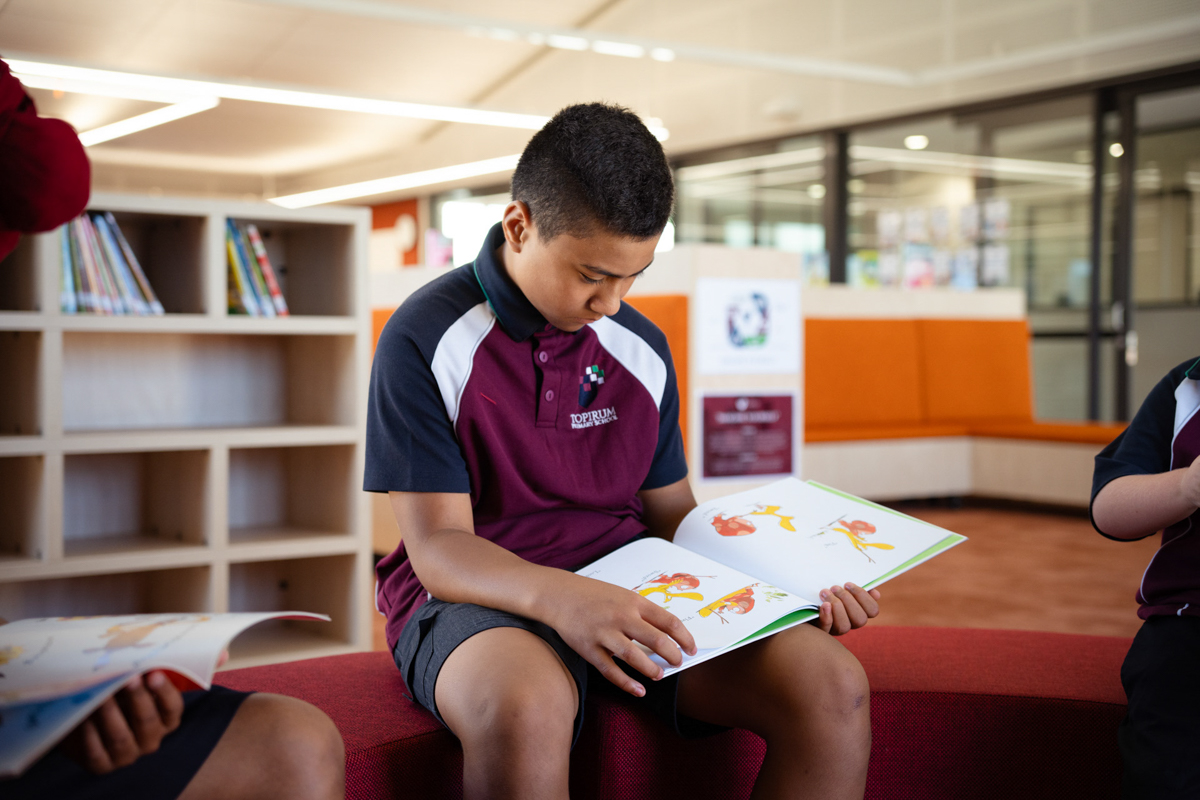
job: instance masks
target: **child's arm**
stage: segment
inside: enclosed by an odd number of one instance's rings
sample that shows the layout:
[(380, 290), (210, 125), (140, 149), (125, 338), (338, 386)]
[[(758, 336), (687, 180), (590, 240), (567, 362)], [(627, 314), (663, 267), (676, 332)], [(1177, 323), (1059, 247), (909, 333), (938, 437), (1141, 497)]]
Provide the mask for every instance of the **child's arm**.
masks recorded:
[(643, 643), (673, 666), (682, 662), (679, 646), (691, 654), (696, 653), (694, 639), (677, 617), (632, 591), (562, 570), (532, 564), (496, 544), (474, 535), (472, 511), (468, 494), (390, 492), (390, 500), (412, 565), (423, 586), (433, 595), (446, 602), (473, 603), (541, 621), (557, 631), (567, 644), (591, 663), (610, 681), (636, 697), (644, 694), (643, 687), (620, 670), (613, 660), (614, 655), (652, 679), (661, 678), (662, 672), (634, 642)]
[(1112, 480), (1096, 495), (1092, 508), (1092, 515), (1098, 529), (1108, 536), (1120, 539), (1137, 539), (1148, 536), (1188, 517), (1200, 507), (1200, 457), (1188, 467), (1151, 475), (1128, 475)]

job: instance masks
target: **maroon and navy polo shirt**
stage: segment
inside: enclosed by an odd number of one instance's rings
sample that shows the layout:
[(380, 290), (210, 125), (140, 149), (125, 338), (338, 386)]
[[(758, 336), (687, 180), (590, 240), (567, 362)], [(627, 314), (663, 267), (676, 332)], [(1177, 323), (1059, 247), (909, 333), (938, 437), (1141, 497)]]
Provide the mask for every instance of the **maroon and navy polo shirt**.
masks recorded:
[[(391, 317), (379, 338), (370, 381), (364, 489), (368, 491), (470, 493), (476, 533), (535, 564), (572, 570), (606, 554), (645, 531), (637, 491), (673, 484), (687, 475), (679, 423), (679, 398), (672, 360), (662, 331), (624, 302), (617, 313), (570, 333), (551, 327), (508, 276), (495, 253), (505, 240), (498, 224), (490, 232), (475, 263), (453, 270), (414, 293)], [(376, 607), (388, 617), (387, 638), (393, 648), (408, 617), (428, 597), (411, 567), (403, 544), (377, 564)]]
[[(1127, 429), (1097, 456), (1093, 483), (1092, 504), (1100, 490), (1114, 479), (1130, 474), (1157, 474), (1189, 466), (1200, 454), (1200, 361), (1190, 361), (1179, 365), (1164, 377), (1149, 394)], [(1166, 528), (1162, 533), (1161, 544), (1144, 573), (1136, 598), (1140, 604), (1139, 617), (1145, 619), (1160, 615), (1200, 615), (1200, 509), (1190, 516)]]

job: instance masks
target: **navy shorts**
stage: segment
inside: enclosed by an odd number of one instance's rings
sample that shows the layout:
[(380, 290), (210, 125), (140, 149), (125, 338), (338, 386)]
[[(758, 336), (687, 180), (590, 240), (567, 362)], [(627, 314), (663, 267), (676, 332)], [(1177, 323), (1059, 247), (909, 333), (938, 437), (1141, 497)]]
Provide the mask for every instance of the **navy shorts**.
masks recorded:
[(1190, 800), (1200, 797), (1200, 762), (1196, 757), (1200, 750), (1200, 686), (1196, 681), (1197, 665), (1200, 660), (1200, 616), (1154, 616), (1144, 622), (1133, 642), (1121, 669), (1121, 678), (1128, 700), (1127, 716), (1119, 728), (1118, 741), (1124, 764), (1122, 796), (1126, 800)]
[(684, 738), (707, 736), (727, 729), (682, 715), (677, 710), (678, 673), (658, 681), (652, 681), (618, 661), (624, 670), (646, 688), (646, 696), (637, 699), (614, 686), (581, 656), (570, 648), (555, 631), (545, 624), (505, 612), (472, 604), (453, 604), (432, 598), (419, 608), (407, 622), (394, 649), (393, 656), (413, 699), (445, 724), (437, 708), (434, 693), (437, 677), (444, 662), (457, 647), (473, 635), (492, 628), (513, 627), (529, 631), (546, 641), (559, 656), (575, 681), (580, 702), (574, 725), (574, 741), (578, 739), (584, 716), (584, 703), (590, 683), (597, 691), (617, 693), (644, 707)]
[(179, 796), (209, 756), (243, 702), (250, 693), (236, 691), (220, 686), (213, 686), (212, 690), (183, 693), (184, 707), (180, 727), (164, 738), (156, 752), (143, 756), (132, 764), (104, 775), (94, 775), (56, 748), (36, 762), (22, 775), (14, 779), (0, 781), (0, 795), (7, 800), (172, 800)]

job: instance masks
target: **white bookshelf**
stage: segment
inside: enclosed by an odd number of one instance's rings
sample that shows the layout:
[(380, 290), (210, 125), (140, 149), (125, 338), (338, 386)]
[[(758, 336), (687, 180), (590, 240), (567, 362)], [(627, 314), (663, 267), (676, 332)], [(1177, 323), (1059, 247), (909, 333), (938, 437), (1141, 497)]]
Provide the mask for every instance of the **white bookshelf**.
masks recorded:
[[(265, 204), (96, 193), (88, 208), (113, 212), (168, 313), (161, 317), (109, 317), (60, 313), (60, 231), (28, 237), (0, 265), (0, 616), (12, 619), (30, 616), (181, 611), (307, 610), (331, 615), (333, 623), (278, 623), (248, 634), (233, 644), (231, 667), (370, 649), (373, 606), (369, 507), (361, 486), (370, 341), (366, 275), (369, 211), (346, 207), (288, 210)], [(256, 223), (277, 271), (292, 316), (267, 320), (228, 313), (224, 232), (227, 218)]]

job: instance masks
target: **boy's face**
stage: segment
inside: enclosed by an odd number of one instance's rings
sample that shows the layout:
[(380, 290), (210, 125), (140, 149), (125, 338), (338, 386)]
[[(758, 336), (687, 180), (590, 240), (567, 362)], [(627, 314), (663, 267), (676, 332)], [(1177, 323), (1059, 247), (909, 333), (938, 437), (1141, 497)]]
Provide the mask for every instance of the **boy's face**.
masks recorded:
[(523, 203), (511, 202), (506, 209), (503, 223), (506, 241), (502, 249), (501, 260), (510, 276), (528, 299), (550, 324), (563, 331), (573, 332), (603, 317), (615, 314), (637, 275), (651, 264), (659, 237), (637, 240), (614, 235), (597, 228), (592, 235), (582, 238), (563, 233), (547, 242), (540, 239)]

